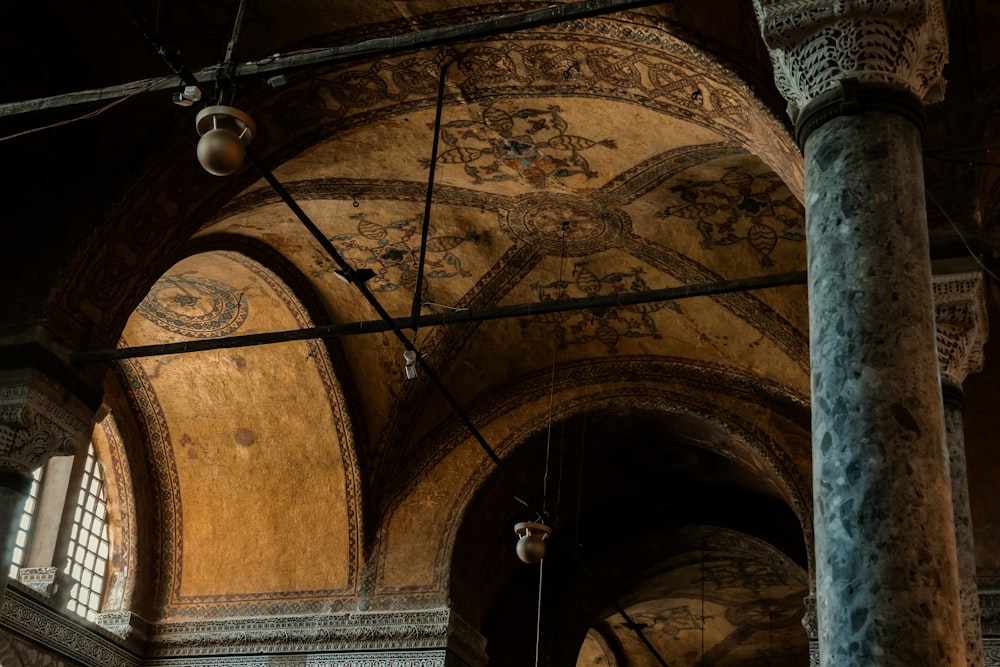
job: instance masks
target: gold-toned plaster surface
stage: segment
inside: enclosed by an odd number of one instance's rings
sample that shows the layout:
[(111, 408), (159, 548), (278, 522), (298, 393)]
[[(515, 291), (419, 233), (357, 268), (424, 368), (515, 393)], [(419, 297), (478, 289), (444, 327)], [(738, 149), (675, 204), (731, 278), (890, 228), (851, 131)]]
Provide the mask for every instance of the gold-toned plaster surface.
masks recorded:
[[(349, 517), (348, 476), (343, 450), (352, 446), (337, 433), (337, 388), (329, 383), (327, 362), (314, 358), (320, 349), (302, 341), (275, 345), (142, 359), (139, 363), (153, 388), (169, 430), (165, 464), (176, 478), (179, 505), (177, 534), (166, 536), (179, 552), (171, 575), (179, 581), (175, 601), (346, 589), (351, 585), (354, 566), (352, 544), (357, 528)], [(290, 310), (296, 306), (262, 270), (252, 271), (249, 262), (226, 253), (208, 253), (183, 260), (158, 282), (126, 328), (124, 338), (131, 345), (148, 344), (297, 328), (303, 316)]]

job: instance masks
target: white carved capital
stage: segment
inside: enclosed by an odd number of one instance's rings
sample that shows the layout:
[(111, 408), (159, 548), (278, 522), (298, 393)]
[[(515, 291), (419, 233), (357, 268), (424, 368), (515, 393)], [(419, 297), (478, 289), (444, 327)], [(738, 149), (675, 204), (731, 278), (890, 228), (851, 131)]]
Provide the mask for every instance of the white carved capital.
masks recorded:
[(933, 288), (937, 325), (936, 334), (939, 365), (942, 381), (960, 387), (969, 374), (982, 370), (984, 361), (983, 346), (988, 339), (989, 331), (986, 309), (984, 282), (981, 272), (939, 275), (933, 277)]
[(53, 597), (57, 591), (58, 583), (58, 568), (49, 566), (50, 567), (22, 567), (18, 569), (17, 576), (19, 581), (29, 588), (48, 598)]
[(944, 84), (942, 70), (947, 61), (947, 32), (942, 0), (760, 0), (753, 1), (764, 42), (770, 52), (777, 88), (788, 102), (788, 112), (794, 122), (808, 103), (820, 95), (835, 89), (843, 79), (855, 79), (862, 83), (886, 84), (906, 88), (929, 104), (943, 98)]
[(30, 380), (0, 383), (0, 470), (10, 470), (30, 475), (31, 471), (43, 464), (52, 456), (74, 454), (78, 447), (87, 443), (93, 429), (93, 419), (84, 418), (63, 403), (53, 399), (42, 383)]

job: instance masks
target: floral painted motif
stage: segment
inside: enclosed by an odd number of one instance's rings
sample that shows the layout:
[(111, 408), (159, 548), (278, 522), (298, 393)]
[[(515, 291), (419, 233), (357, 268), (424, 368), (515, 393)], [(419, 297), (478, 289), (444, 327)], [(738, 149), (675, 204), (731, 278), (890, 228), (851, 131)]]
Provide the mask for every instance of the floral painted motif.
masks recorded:
[[(551, 184), (554, 180), (576, 175), (592, 178), (598, 176), (582, 153), (599, 146), (609, 149), (616, 149), (616, 143), (609, 139), (597, 140), (570, 134), (568, 122), (564, 119), (558, 106), (550, 105), (546, 109), (526, 108), (510, 112), (492, 104), (484, 108), (479, 120), (456, 120), (442, 125), (440, 138), (446, 147), (437, 158), (443, 164), (460, 164), (475, 183), (521, 179), (538, 188)], [(424, 160), (427, 167), (430, 160)]]
[[(415, 289), (420, 248), (421, 215), (383, 224), (370, 219), (364, 212), (350, 216), (357, 223), (355, 231), (334, 236), (331, 240), (335, 242), (346, 260), (356, 269), (367, 268), (376, 273), (371, 286), (373, 292), (384, 292), (393, 291), (400, 288)], [(469, 272), (464, 269), (460, 257), (451, 252), (466, 242), (477, 242), (479, 237), (474, 233), (458, 236), (438, 235), (433, 227), (429, 229), (427, 241), (424, 274), (424, 279), (444, 279), (456, 276), (470, 276)], [(313, 273), (317, 277), (329, 269)]]
[[(651, 303), (598, 309), (583, 312), (557, 313), (521, 320), (522, 327), (534, 325), (549, 326), (556, 325), (556, 340), (559, 348), (597, 341), (603, 344), (610, 354), (616, 352), (621, 338), (661, 338), (651, 313), (671, 305), (667, 303)], [(545, 284), (536, 283), (531, 286), (538, 291), (539, 301), (547, 301), (610, 294), (647, 291), (648, 287), (642, 277), (643, 268), (635, 267), (626, 272), (616, 272), (600, 277), (587, 268), (586, 263), (582, 262), (575, 265), (572, 272), (572, 280), (563, 280)]]
[(695, 221), (702, 236), (701, 246), (706, 249), (745, 242), (760, 255), (759, 263), (763, 268), (775, 265), (771, 255), (780, 240), (802, 242), (806, 239), (803, 230), (804, 213), (800, 204), (773, 173), (751, 174), (738, 167), (730, 167), (720, 181), (685, 181), (670, 188), (679, 195), (683, 203), (661, 210), (657, 216), (664, 218), (677, 217)]

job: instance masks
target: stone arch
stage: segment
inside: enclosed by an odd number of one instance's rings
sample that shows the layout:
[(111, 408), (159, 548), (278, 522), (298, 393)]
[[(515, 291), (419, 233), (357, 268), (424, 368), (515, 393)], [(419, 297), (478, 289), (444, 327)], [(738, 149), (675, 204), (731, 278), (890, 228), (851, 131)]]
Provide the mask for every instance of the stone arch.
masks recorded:
[[(552, 390), (555, 423), (594, 409), (636, 408), (681, 415), (712, 425), (714, 432), (726, 434), (726, 447), (740, 447), (745, 462), (756, 466), (756, 473), (776, 487), (800, 525), (806, 562), (812, 557), (811, 502), (807, 474), (809, 450), (808, 410), (805, 398), (748, 373), (679, 359), (630, 359), (585, 361), (557, 370), (554, 388), (547, 373), (539, 373), (493, 396), (488, 405), (478, 404), (469, 409), (469, 416), (502, 458), (509, 458), (528, 438), (543, 431), (548, 420), (548, 396)], [(455, 539), (461, 526), (472, 519), (464, 514), (478, 489), (497, 471), (460, 425), (453, 421), (427, 442), (428, 457), (416, 464), (409, 484), (395, 498), (385, 516), (376, 590), (389, 594), (398, 590), (400, 553), (404, 555), (410, 589), (430, 591), (447, 589)], [(417, 522), (417, 511), (442, 518), (431, 526)], [(408, 550), (395, 551), (404, 540), (414, 545)]]

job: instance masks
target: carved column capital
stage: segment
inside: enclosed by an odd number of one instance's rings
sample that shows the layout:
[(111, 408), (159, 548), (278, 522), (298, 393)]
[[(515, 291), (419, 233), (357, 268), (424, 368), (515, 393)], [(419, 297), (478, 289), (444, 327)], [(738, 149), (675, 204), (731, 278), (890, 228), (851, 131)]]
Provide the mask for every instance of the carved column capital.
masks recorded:
[(794, 123), (802, 109), (820, 95), (836, 90), (843, 80), (853, 79), (860, 83), (899, 87), (908, 90), (927, 103), (938, 101), (943, 97), (944, 83), (942, 71), (947, 61), (947, 32), (942, 0), (754, 0), (754, 6), (764, 41), (770, 53), (777, 87), (788, 102), (788, 112)]
[(30, 476), (32, 470), (43, 464), (52, 456), (74, 454), (78, 447), (87, 443), (93, 428), (93, 415), (81, 405), (60, 400), (58, 389), (33, 374), (0, 377), (0, 471), (10, 471)]
[(17, 579), (28, 588), (48, 598), (52, 597), (57, 593), (59, 573), (58, 568), (49, 566), (50, 567), (22, 567), (18, 569)]
[(988, 339), (989, 331), (986, 309), (984, 282), (981, 273), (972, 272), (933, 276), (933, 287), (937, 326), (936, 331), (937, 351), (942, 382), (961, 387), (968, 374), (982, 370), (984, 361), (983, 346)]

